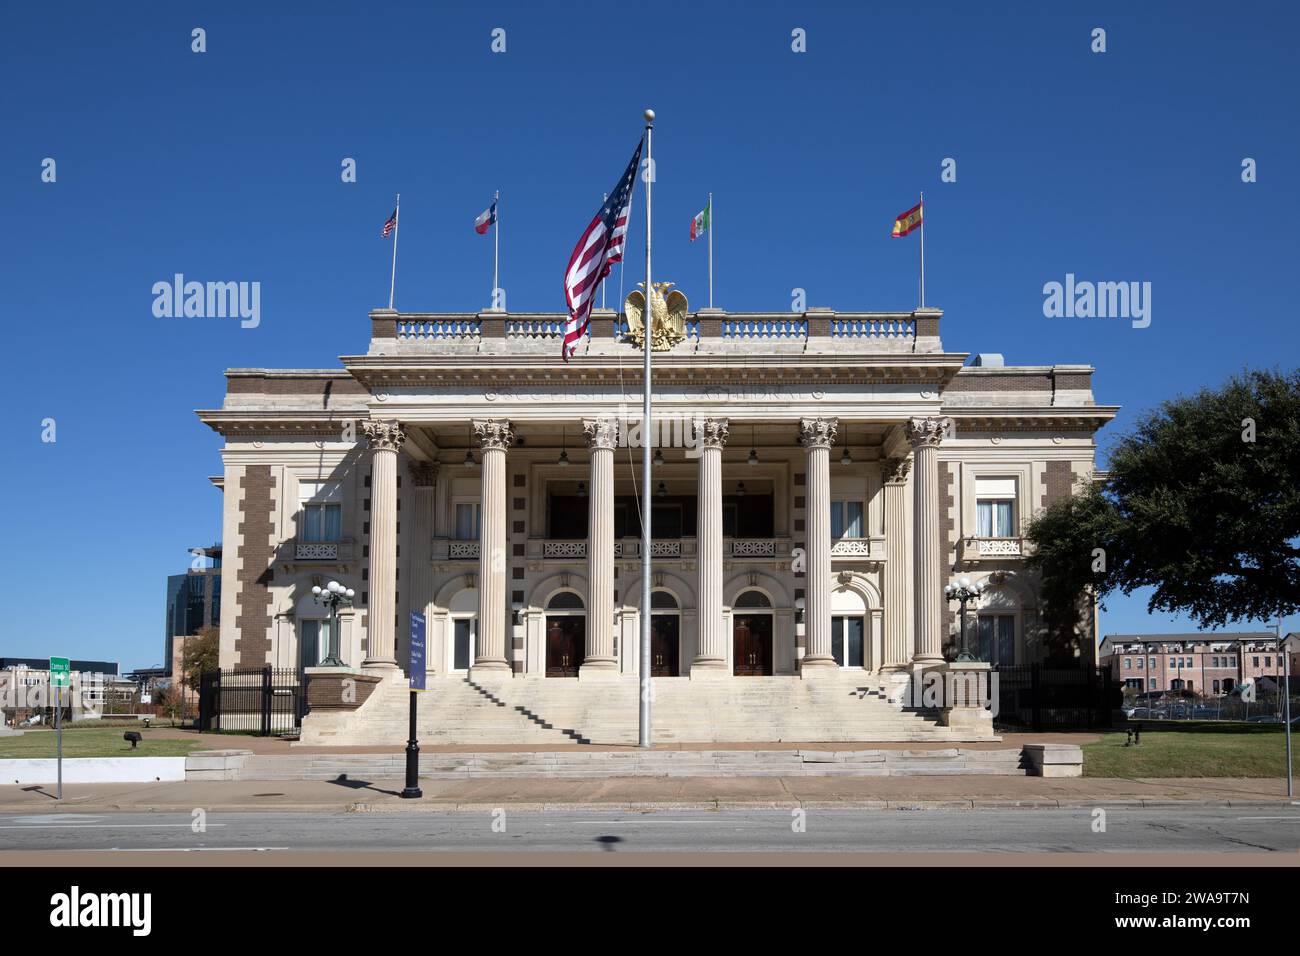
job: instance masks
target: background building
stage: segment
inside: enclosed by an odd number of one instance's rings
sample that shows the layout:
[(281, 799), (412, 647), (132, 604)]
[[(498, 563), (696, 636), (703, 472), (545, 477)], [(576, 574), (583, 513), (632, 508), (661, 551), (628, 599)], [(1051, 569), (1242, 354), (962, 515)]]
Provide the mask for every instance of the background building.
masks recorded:
[[(1285, 668), (1275, 634), (1265, 631), (1255, 632), (1182, 633), (1154, 635), (1108, 635), (1101, 644), (1101, 664), (1110, 669), (1114, 679), (1121, 685), (1141, 692), (1189, 690), (1212, 696), (1228, 694), (1245, 679), (1266, 678), (1280, 687)], [(1283, 641), (1291, 658), (1291, 674), (1296, 674), (1297, 659), (1300, 655), (1300, 635), (1290, 634)]]
[(192, 548), (193, 564), (185, 573), (168, 576), (167, 583), (164, 664), (168, 674), (174, 674), (174, 663), (177, 659), (174, 638), (195, 635), (203, 627), (220, 627), (222, 547), (219, 543), (206, 548)]

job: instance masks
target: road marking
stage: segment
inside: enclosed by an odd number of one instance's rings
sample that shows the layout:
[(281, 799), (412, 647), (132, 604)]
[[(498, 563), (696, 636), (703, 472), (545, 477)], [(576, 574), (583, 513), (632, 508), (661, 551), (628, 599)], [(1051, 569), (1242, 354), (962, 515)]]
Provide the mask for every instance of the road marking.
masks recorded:
[(1279, 821), (1300, 822), (1300, 816), (1290, 815), (1288, 816), (1266, 816), (1240, 817), (1236, 818), (1237, 820), (1248, 821)]
[(107, 849), (91, 849), (83, 852), (228, 852), (232, 851), (255, 852), (290, 850), (290, 847), (195, 847), (153, 848), (125, 848), (115, 847)]
[[(0, 830), (53, 829), (115, 829), (138, 828), (192, 828), (192, 823), (179, 823), (175, 824), (31, 824), (19, 826), (0, 825)], [(217, 823), (206, 824), (207, 828), (223, 827), (227, 824)]]

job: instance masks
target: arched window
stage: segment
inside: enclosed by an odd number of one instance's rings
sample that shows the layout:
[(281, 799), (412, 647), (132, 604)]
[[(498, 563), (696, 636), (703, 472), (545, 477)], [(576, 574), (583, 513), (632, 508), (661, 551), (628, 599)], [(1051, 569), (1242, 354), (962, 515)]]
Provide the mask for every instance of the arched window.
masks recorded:
[(580, 610), (584, 609), (583, 601), (579, 595), (570, 591), (563, 591), (554, 595), (550, 600), (548, 604), (548, 610)]
[(651, 609), (665, 609), (674, 610), (678, 608), (678, 603), (672, 593), (667, 591), (659, 590), (653, 592), (651, 596)]
[(761, 592), (756, 590), (748, 590), (739, 595), (735, 603), (734, 607), (739, 608), (771, 608), (771, 602), (767, 596)]

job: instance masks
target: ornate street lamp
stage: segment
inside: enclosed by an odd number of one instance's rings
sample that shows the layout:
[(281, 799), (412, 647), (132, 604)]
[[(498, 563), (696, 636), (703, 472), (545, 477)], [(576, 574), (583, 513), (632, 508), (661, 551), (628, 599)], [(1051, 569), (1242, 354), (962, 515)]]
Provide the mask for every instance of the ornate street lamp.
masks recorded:
[(958, 601), (960, 605), (959, 615), (961, 632), (961, 650), (956, 660), (960, 662), (972, 662), (980, 659), (969, 651), (966, 629), (966, 609), (968, 602), (977, 601), (980, 596), (986, 588), (986, 583), (982, 581), (972, 584), (970, 577), (962, 577), (945, 586), (944, 593), (947, 601)]
[(329, 650), (327, 657), (319, 666), (338, 667), (346, 666), (341, 659), (341, 647), (338, 629), (338, 608), (343, 607), (352, 607), (355, 590), (342, 586), (339, 582), (331, 580), (325, 587), (313, 586), (312, 591), (316, 602), (328, 608), (330, 613)]

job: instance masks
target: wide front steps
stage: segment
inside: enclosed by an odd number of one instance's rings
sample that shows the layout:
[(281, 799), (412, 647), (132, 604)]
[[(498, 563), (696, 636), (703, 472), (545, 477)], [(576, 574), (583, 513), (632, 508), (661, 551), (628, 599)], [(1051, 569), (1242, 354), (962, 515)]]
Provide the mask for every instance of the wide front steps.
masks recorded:
[[(512, 779), (626, 777), (748, 777), (785, 776), (1026, 775), (1028, 767), (1019, 749), (977, 749), (952, 747), (931, 749), (795, 750), (677, 750), (494, 752), (421, 753), (419, 775), (426, 779), (459, 779), (482, 778)], [(246, 758), (235, 780), (337, 780), (341, 777), (358, 784), (375, 780), (403, 778), (405, 771), (405, 754), (252, 755)]]
[[(674, 678), (653, 678), (652, 735), (656, 743), (759, 742), (855, 742), (970, 741), (972, 736), (941, 726), (933, 714), (905, 710), (886, 699), (883, 681), (869, 675), (831, 674), (808, 679), (787, 676), (697, 680)], [(638, 738), (638, 684), (632, 677), (601, 681), (527, 677), (485, 682), (453, 678), (431, 679), (427, 691), (419, 695), (418, 729), (421, 741), (428, 744), (633, 744)], [(361, 709), (346, 738), (335, 742), (350, 745), (391, 745), (405, 740), (408, 728), (408, 694), (402, 683), (388, 683)]]

